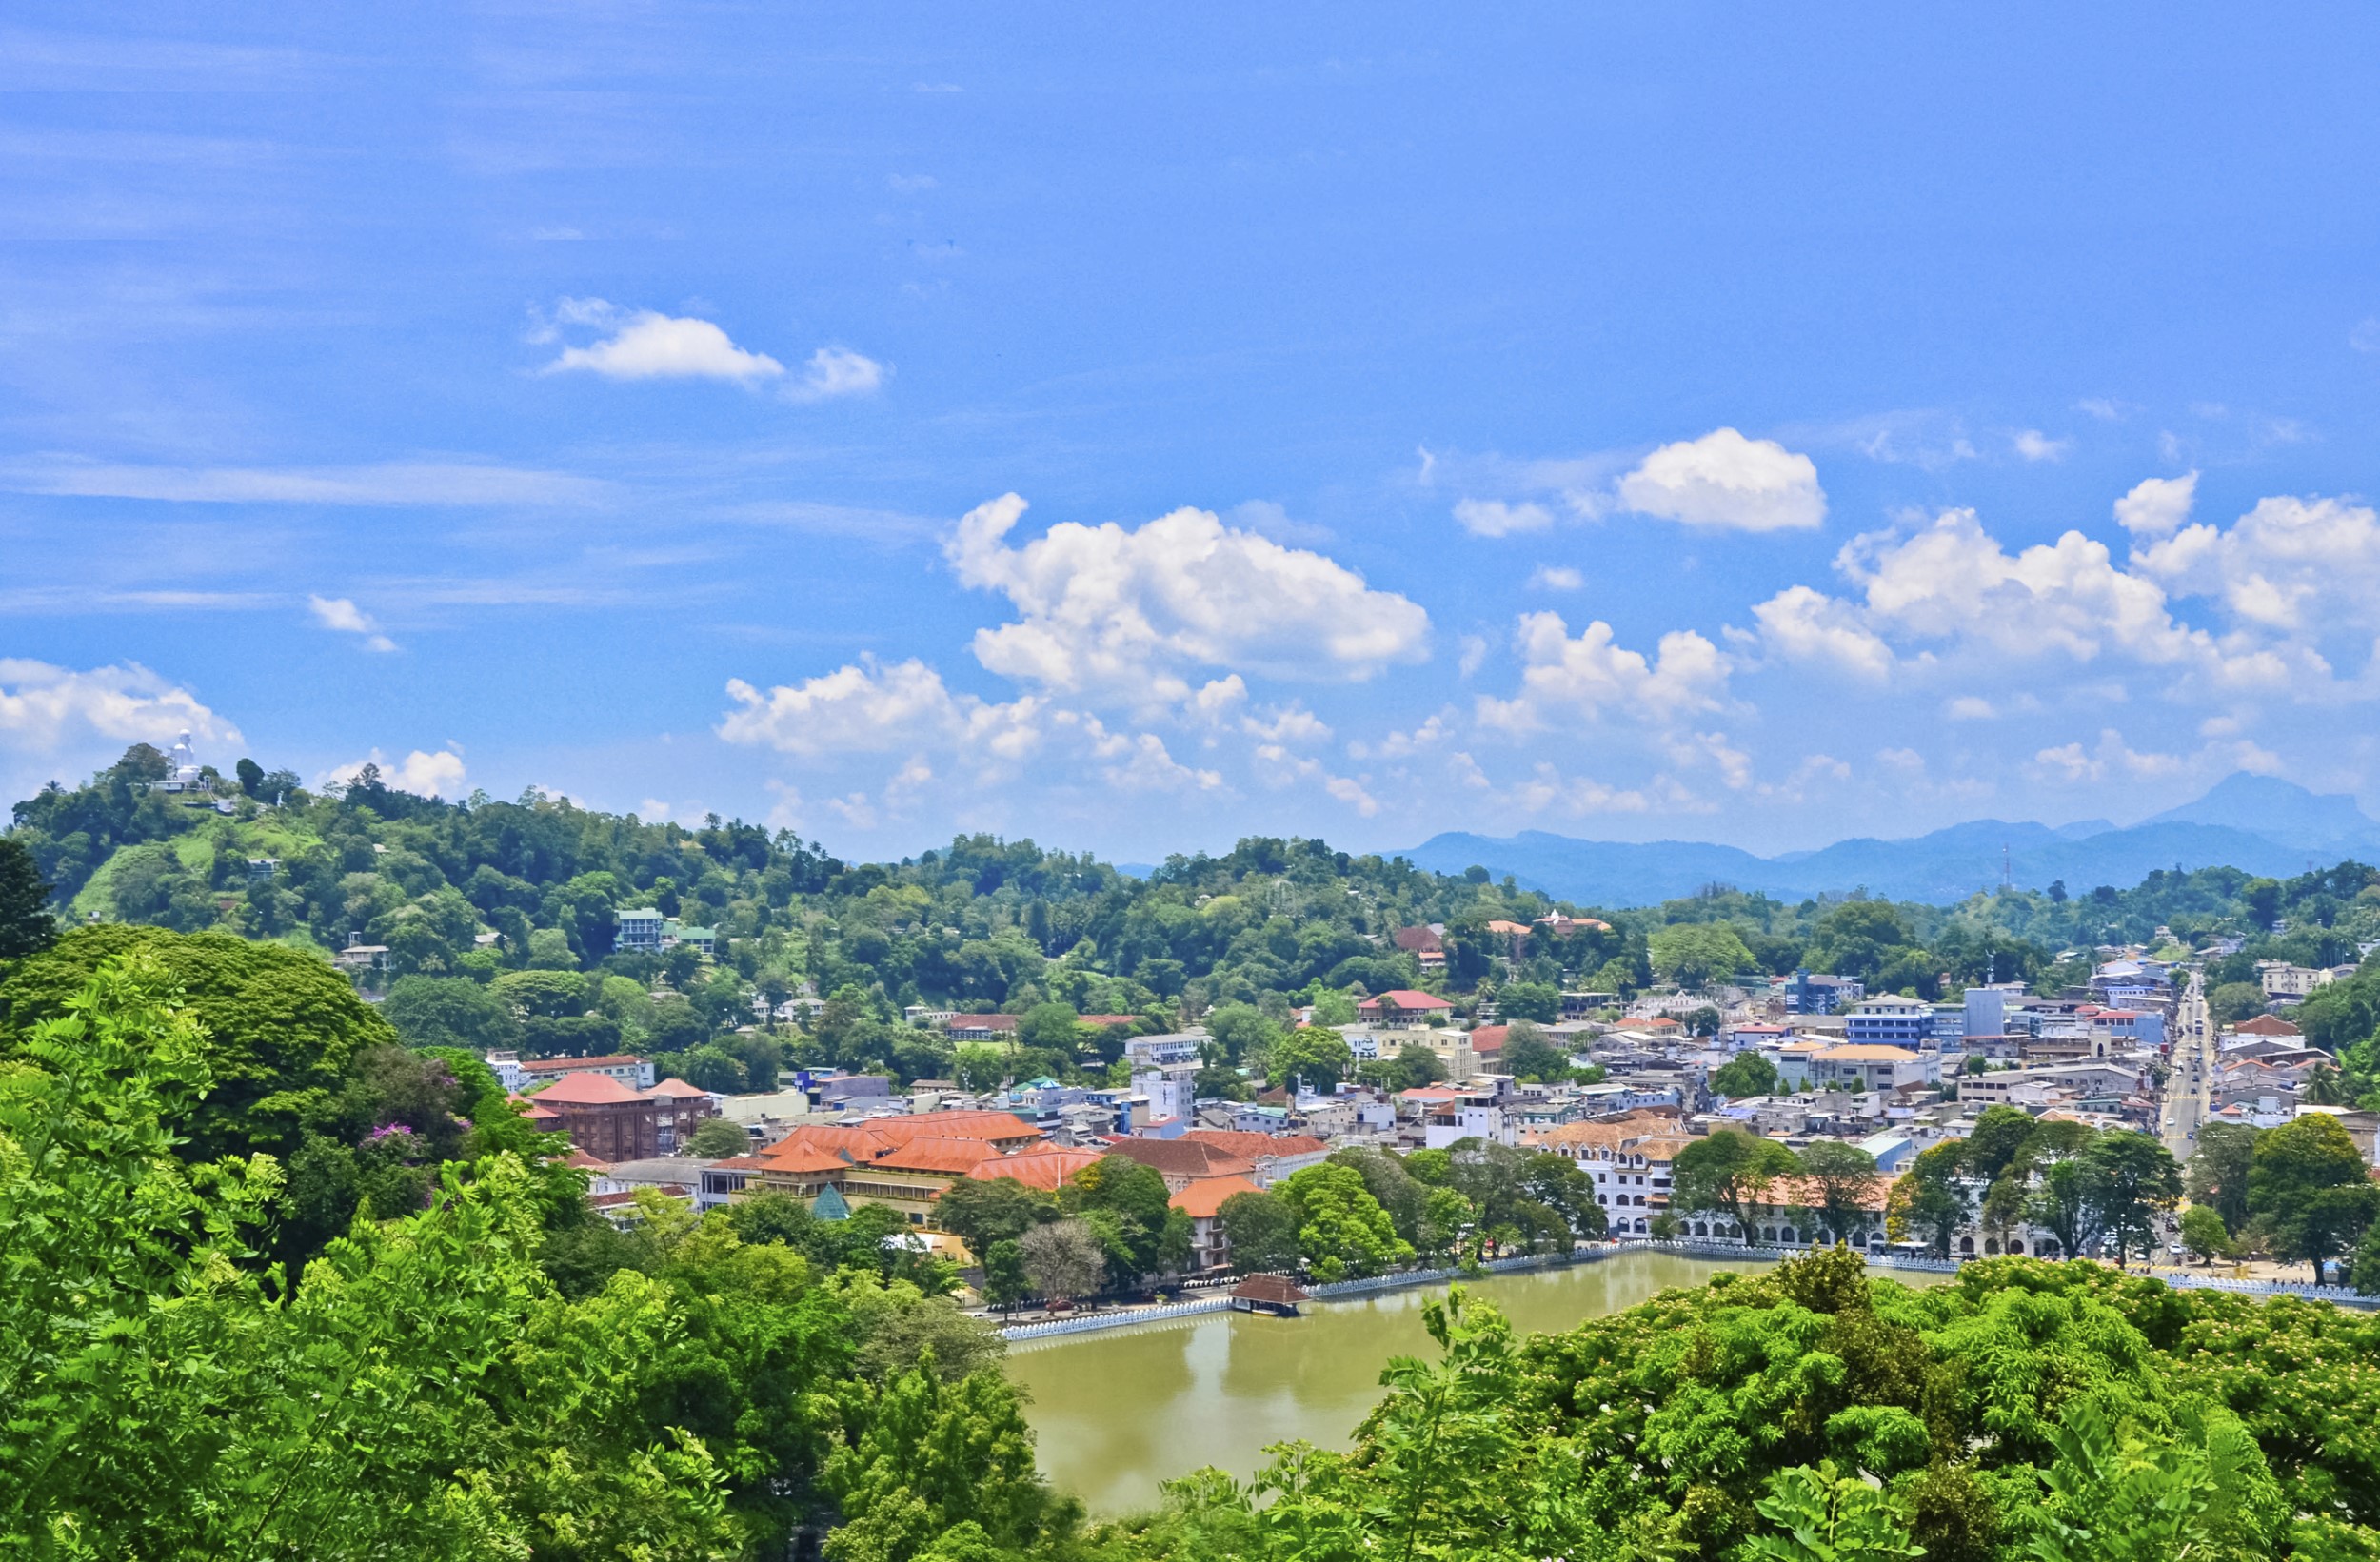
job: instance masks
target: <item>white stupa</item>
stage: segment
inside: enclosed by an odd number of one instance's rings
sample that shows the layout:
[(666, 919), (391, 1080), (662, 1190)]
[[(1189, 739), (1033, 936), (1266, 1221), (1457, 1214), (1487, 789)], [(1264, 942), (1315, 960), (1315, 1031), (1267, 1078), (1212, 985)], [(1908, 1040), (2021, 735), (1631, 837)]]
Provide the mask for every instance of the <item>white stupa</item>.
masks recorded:
[(196, 759), (190, 731), (184, 730), (169, 754), (169, 769), (166, 777), (154, 785), (154, 790), (170, 793), (195, 792), (205, 789), (200, 766)]

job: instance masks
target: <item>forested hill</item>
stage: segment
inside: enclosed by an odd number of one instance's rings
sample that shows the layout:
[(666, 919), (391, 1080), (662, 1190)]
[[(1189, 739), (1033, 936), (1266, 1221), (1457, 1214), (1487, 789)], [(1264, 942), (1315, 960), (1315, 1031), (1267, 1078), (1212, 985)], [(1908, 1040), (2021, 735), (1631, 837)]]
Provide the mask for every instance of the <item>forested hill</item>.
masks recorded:
[[(139, 745), (79, 788), (51, 787), (13, 807), (14, 829), (68, 921), (122, 920), (335, 949), (359, 940), (389, 951), (369, 984), (388, 990), (391, 1020), (429, 1026), (428, 1039), (483, 1045), (525, 1009), (564, 1050), (625, 1041), (665, 1052), (698, 1046), (750, 1020), (755, 998), (840, 998), (822, 1061), (876, 1063), (913, 1076), (939, 1066), (899, 1012), (913, 1002), (1022, 1013), (1038, 1005), (1160, 1017), (1245, 1003), (1278, 1022), (1294, 1002), (1396, 986), (1435, 986), (1462, 1000), (1497, 984), (1508, 1015), (1538, 1012), (1563, 985), (1630, 993), (1655, 982), (1812, 968), (1930, 997), (1979, 979), (2075, 980), (2094, 944), (2192, 946), (2226, 934), (2248, 940), (2239, 956), (2336, 965), (2380, 936), (2380, 876), (2353, 862), (2283, 881), (2228, 869), (2152, 873), (2137, 885), (1980, 895), (1949, 908), (1869, 899), (1854, 884), (1795, 902), (1718, 886), (1653, 907), (1616, 909), (1562, 903), (1478, 869), (1442, 874), (1308, 840), (1250, 838), (1223, 856), (1174, 857), (1140, 880), (1089, 858), (978, 835), (898, 863), (847, 864), (816, 843), (715, 817), (696, 828), (596, 812), (545, 795), (451, 803), (391, 790), (370, 772), (349, 786), (311, 792), (248, 761), (198, 794), (160, 792), (164, 756)], [(717, 933), (715, 966), (684, 947), (665, 957), (614, 951), (615, 914), (642, 905)], [(1447, 969), (1426, 975), (1392, 935), (1430, 922), (1446, 927)], [(1489, 921), (1527, 923), (1559, 911), (1581, 922), (1530, 936), (1516, 964)], [(468, 1001), (469, 992), (507, 978), (509, 1005)]]

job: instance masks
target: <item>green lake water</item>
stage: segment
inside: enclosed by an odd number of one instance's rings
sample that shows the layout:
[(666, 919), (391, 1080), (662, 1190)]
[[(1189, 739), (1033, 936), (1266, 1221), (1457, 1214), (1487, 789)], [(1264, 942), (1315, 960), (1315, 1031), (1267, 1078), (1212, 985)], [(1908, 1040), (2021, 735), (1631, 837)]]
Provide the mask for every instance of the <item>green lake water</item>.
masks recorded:
[[(1264, 1462), (1264, 1446), (1296, 1437), (1340, 1448), (1379, 1395), (1378, 1374), (1392, 1356), (1434, 1353), (1421, 1320), (1423, 1304), (1445, 1292), (1419, 1288), (1319, 1304), (1293, 1320), (1226, 1313), (1159, 1324), (1018, 1344), (1008, 1354), (1008, 1374), (1031, 1397), (1026, 1413), (1038, 1435), (1041, 1464), (1055, 1485), (1082, 1498), (1095, 1513), (1117, 1513), (1155, 1505), (1159, 1483), (1211, 1463), (1244, 1480)], [(1557, 1331), (1648, 1300), (1662, 1289), (1702, 1285), (1720, 1270), (1763, 1271), (1766, 1262), (1734, 1263), (1646, 1252), (1567, 1268), (1492, 1276), (1466, 1283), (1467, 1294), (1495, 1303), (1522, 1333)], [(1912, 1275), (1895, 1277), (1925, 1284), (1937, 1276)]]

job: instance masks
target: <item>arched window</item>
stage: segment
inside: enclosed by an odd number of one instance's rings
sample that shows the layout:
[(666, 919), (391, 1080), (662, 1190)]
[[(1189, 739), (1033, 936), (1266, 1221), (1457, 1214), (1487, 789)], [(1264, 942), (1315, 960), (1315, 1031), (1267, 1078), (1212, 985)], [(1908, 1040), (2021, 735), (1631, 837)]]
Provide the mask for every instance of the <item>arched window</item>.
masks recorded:
[(1645, 1234), (1648, 1230), (1648, 1222), (1640, 1218), (1635, 1222), (1635, 1231), (1638, 1234)]
[(1705, 1222), (1695, 1222), (1691, 1229), (1692, 1235), (1697, 1237), (1707, 1236), (1708, 1233)]
[(1985, 1256), (1997, 1256), (1999, 1252), (1999, 1241), (1995, 1238), (1987, 1238), (1984, 1247)]
[(1776, 1230), (1773, 1227), (1763, 1227), (1761, 1231), (1761, 1237), (1763, 1241), (1774, 1243), (1776, 1239)]
[(1974, 1242), (1973, 1236), (1961, 1236), (1959, 1243), (1960, 1253), (1964, 1256), (1973, 1256), (1974, 1252)]
[(2012, 1239), (2007, 1246), (2008, 1254), (2013, 1256), (2023, 1256), (2025, 1249), (2022, 1241)]
[(1796, 1240), (1795, 1228), (1789, 1225), (1781, 1228), (1779, 1234), (1779, 1238), (1783, 1243), (1792, 1244)]

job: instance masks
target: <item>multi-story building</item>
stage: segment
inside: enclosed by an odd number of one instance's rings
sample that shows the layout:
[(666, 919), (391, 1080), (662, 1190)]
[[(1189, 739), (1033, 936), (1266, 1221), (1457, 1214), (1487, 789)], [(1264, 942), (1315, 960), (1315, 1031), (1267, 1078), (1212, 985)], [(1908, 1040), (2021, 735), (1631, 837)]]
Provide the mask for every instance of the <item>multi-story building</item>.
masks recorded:
[(1908, 1085), (1938, 1085), (1940, 1078), (1940, 1056), (1930, 1049), (1920, 1052), (1904, 1047), (1874, 1043), (1848, 1043), (1823, 1049), (1810, 1058), (1810, 1081), (1820, 1086), (1842, 1085), (1863, 1091), (1887, 1091)]
[(615, 952), (661, 954), (664, 919), (663, 913), (653, 908), (636, 908), (617, 912), (614, 945)]
[(1427, 993), (1406, 989), (1394, 989), (1358, 1003), (1359, 1018), (1365, 1022), (1388, 1029), (1417, 1029), (1441, 1024), (1452, 1015), (1453, 1006), (1448, 1000)]
[(1884, 1045), (1915, 1051), (1930, 1048), (1934, 1041), (1935, 1018), (1934, 1006), (1921, 1000), (1893, 995), (1861, 1000), (1847, 1018), (1846, 1039), (1849, 1043)]
[(597, 1159), (615, 1162), (660, 1157), (673, 1153), (702, 1119), (717, 1114), (709, 1095), (674, 1080), (656, 1090), (636, 1090), (605, 1072), (581, 1071), (559, 1078), (527, 1097), (527, 1117), (541, 1127), (565, 1131), (575, 1147)]
[(596, 1075), (613, 1078), (634, 1090), (648, 1090), (655, 1084), (655, 1070), (650, 1060), (632, 1055), (604, 1055), (583, 1058), (555, 1058), (521, 1061), (514, 1056), (522, 1080), (517, 1088), (529, 1091), (544, 1083), (575, 1075)]

